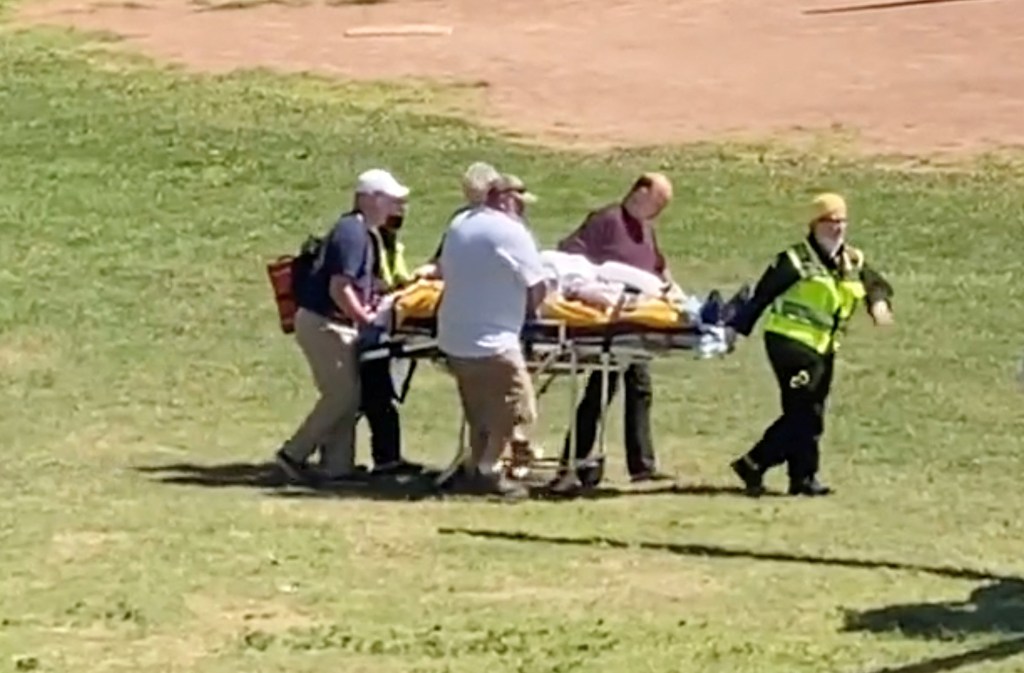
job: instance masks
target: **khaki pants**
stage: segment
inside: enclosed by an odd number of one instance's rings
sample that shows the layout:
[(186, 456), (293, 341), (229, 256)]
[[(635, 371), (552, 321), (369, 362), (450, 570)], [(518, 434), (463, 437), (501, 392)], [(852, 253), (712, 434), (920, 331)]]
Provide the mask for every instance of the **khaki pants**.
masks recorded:
[(469, 431), (470, 454), (465, 465), (470, 471), (477, 470), (488, 475), (492, 472), (506, 445), (511, 441), (518, 430), (523, 434), (536, 417), (536, 402), (532, 382), (522, 357), (518, 352), (481, 358), (463, 358), (447, 356), (448, 366), (456, 380)]
[(336, 323), (310, 311), (300, 308), (297, 312), (295, 322), (295, 338), (307, 361), (320, 396), (312, 410), (284, 447), (284, 452), (295, 461), (306, 461), (318, 446), (322, 447), (322, 468), (330, 477), (351, 473), (354, 469), (356, 428), (360, 401), (359, 358), (357, 346), (357, 330), (353, 327)]

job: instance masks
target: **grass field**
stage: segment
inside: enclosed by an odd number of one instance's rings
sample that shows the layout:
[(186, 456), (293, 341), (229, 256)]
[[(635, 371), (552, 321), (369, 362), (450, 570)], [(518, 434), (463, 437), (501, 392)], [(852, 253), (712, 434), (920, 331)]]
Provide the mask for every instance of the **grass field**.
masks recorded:
[[(352, 87), (256, 74), (197, 79), (98, 51), (65, 34), (1, 32), (0, 41), (0, 428), (4, 451), (0, 508), (0, 670), (166, 672), (412, 673), (639, 671), (910, 673), (1018, 671), (1024, 664), (1020, 443), (1024, 424), (1015, 372), (1024, 322), (1019, 239), (1024, 202), (1024, 172), (1010, 164), (980, 161), (953, 171), (898, 171), (865, 163), (705, 147), (585, 158), (514, 146), (457, 122), (423, 115), (425, 91)], [(846, 343), (829, 420), (822, 476), (839, 490), (830, 500), (746, 499), (732, 495), (727, 462), (751, 443), (776, 411), (775, 393), (758, 338), (724, 361), (660, 361), (656, 367), (656, 444), (664, 468), (679, 475), (678, 493), (635, 493), (623, 479), (618, 404), (613, 410), (611, 484), (595, 498), (509, 505), (468, 500), (401, 500), (260, 488), (264, 462), (313, 401), (307, 371), (295, 345), (279, 333), (263, 264), (325, 226), (348, 204), (351, 179), (360, 168), (385, 163), (416, 188), (406, 240), (414, 258), (428, 255), (458, 197), (457, 172), (479, 157), (522, 175), (542, 197), (531, 215), (542, 242), (553, 243), (592, 207), (617, 198), (638, 169), (658, 166), (674, 177), (678, 196), (660, 230), (677, 278), (690, 289), (730, 288), (756, 274), (778, 249), (802, 234), (796, 209), (816, 189), (838, 189), (849, 196), (855, 218), (853, 238), (897, 286), (897, 328), (880, 332), (862, 318)], [(428, 368), (420, 371), (404, 412), (408, 456), (440, 463), (451, 455), (457, 418), (452, 383)], [(542, 403), (542, 443), (554, 447), (566, 417), (555, 388)]]

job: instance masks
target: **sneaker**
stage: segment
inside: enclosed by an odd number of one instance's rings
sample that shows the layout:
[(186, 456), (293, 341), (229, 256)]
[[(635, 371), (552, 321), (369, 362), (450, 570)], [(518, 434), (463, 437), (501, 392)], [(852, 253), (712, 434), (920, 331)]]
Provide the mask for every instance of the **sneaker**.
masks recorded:
[(494, 494), (506, 499), (514, 500), (525, 499), (529, 497), (530, 493), (529, 489), (523, 484), (517, 483), (502, 476), (497, 478), (497, 482), (494, 487)]
[(510, 476), (515, 479), (524, 479), (529, 475), (532, 469), (534, 462), (540, 458), (542, 454), (539, 450), (530, 445), (529, 441), (513, 441), (510, 446), (511, 450), (511, 457), (502, 463), (505, 469)]
[(630, 476), (631, 483), (667, 481), (673, 481), (674, 477), (666, 473), (655, 470), (648, 470)]
[(567, 493), (573, 493), (577, 492), (584, 487), (577, 474), (574, 474), (563, 468), (556, 473), (555, 477), (546, 484), (546, 487), (550, 492), (558, 494)]

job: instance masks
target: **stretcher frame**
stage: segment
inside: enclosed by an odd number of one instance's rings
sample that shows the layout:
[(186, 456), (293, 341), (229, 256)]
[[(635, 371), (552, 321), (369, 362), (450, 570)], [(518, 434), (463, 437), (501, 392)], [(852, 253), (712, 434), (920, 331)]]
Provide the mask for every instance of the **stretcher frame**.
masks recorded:
[[(628, 334), (639, 337), (642, 343), (654, 345), (655, 349), (616, 343), (615, 338), (623, 335), (608, 331), (602, 334), (600, 329), (579, 335), (563, 321), (537, 320), (530, 323), (529, 330), (554, 330), (555, 339), (531, 340), (528, 335), (524, 340), (524, 356), (539, 400), (558, 376), (569, 376), (568, 402), (569, 406), (568, 453), (564, 467), (559, 449), (557, 457), (535, 460), (534, 465), (553, 462), (558, 470), (564, 470), (561, 478), (552, 483), (551, 489), (556, 492), (568, 490), (581, 486), (577, 473), (580, 468), (599, 464), (606, 455), (606, 416), (611, 402), (609, 394), (610, 378), (613, 373), (621, 376), (631, 365), (653, 361), (658, 353), (695, 349), (696, 345), (681, 345), (677, 339), (688, 337), (699, 340), (702, 334), (700, 327), (694, 327), (692, 332), (671, 332), (672, 344), (658, 349), (658, 339), (641, 332)], [(598, 418), (597, 446), (582, 460), (576, 456), (577, 412), (580, 402), (579, 375), (588, 375), (598, 371), (601, 376), (601, 394)], [(398, 331), (400, 335), (420, 338), (411, 342), (402, 342), (402, 352), (398, 356), (388, 352), (364, 354), (363, 359), (382, 357), (400, 357), (438, 360), (443, 359), (434, 336), (414, 331)], [(457, 451), (453, 460), (434, 480), (435, 486), (440, 486), (451, 478), (463, 463), (469, 450), (467, 421), (464, 414), (460, 414)], [(547, 374), (548, 380), (538, 387), (537, 380)], [(387, 350), (385, 342), (380, 350)]]

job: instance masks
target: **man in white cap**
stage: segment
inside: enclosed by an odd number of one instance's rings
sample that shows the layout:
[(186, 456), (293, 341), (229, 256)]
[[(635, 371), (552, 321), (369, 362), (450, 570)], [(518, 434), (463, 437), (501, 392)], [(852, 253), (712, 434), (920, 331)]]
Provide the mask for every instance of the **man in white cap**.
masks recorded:
[[(355, 433), (360, 404), (359, 356), (357, 343), (359, 329), (373, 321), (374, 270), (375, 262), (369, 228), (381, 226), (392, 214), (401, 213), (410, 190), (385, 169), (370, 169), (358, 175), (353, 209), (343, 214), (327, 235), (307, 276), (296, 281), (297, 311), (295, 321), (295, 337), (307, 360), (320, 396), (311, 412), (276, 454), (276, 463), (289, 478), (300, 481), (342, 481), (357, 477), (355, 462)], [(322, 451), (319, 474), (312, 471), (306, 463), (318, 446)]]

